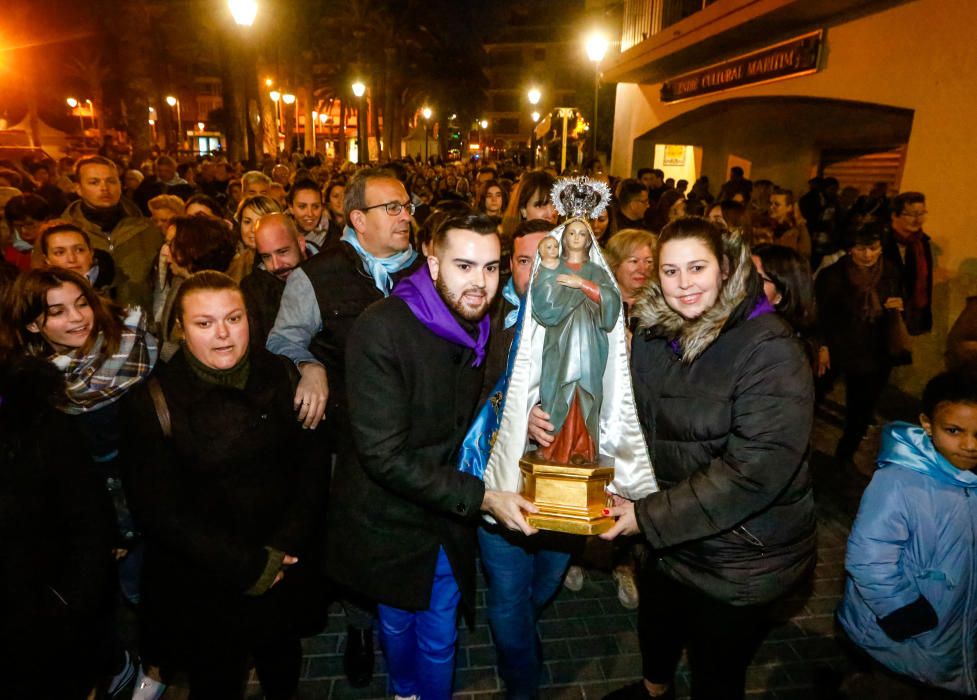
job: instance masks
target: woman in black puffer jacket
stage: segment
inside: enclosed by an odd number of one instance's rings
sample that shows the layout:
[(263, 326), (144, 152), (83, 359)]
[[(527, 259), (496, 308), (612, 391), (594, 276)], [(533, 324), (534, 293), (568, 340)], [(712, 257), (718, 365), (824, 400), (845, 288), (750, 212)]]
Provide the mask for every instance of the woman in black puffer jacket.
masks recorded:
[(813, 569), (815, 557), (815, 515), (806, 455), (813, 421), (813, 385), (810, 366), (794, 334), (765, 297), (748, 248), (736, 234), (727, 235), (708, 220), (690, 216), (673, 222), (662, 231), (655, 257), (658, 273), (635, 304), (639, 325), (632, 347), (632, 371), (638, 412), (662, 490), (633, 503), (618, 500), (611, 512), (619, 521), (605, 537), (641, 532), (654, 550), (642, 573), (639, 619), (644, 681), (612, 693), (613, 698), (673, 697), (673, 675), (684, 647), (690, 651), (692, 698), (737, 698), (743, 696), (746, 668), (769, 628), (769, 608)]

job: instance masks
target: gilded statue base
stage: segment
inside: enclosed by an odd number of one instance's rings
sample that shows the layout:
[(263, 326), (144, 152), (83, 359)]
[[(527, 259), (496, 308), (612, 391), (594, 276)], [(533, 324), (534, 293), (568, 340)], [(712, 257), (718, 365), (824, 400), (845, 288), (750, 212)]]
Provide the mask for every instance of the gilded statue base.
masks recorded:
[(602, 515), (602, 510), (606, 508), (609, 500), (605, 489), (612, 480), (614, 473), (612, 458), (601, 457), (598, 465), (571, 466), (544, 461), (535, 451), (524, 456), (520, 461), (520, 467), (523, 477), (523, 495), (538, 507), (539, 513), (526, 516), (529, 524), (540, 529), (583, 535), (600, 534), (610, 529), (614, 523), (613, 518)]

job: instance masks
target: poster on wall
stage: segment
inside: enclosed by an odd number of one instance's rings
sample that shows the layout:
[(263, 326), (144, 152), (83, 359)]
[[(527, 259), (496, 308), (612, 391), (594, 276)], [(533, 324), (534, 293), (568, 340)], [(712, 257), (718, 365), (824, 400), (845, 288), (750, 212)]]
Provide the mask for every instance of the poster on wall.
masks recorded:
[(665, 145), (663, 161), (663, 166), (684, 166), (686, 161), (686, 153), (687, 147), (684, 145)]

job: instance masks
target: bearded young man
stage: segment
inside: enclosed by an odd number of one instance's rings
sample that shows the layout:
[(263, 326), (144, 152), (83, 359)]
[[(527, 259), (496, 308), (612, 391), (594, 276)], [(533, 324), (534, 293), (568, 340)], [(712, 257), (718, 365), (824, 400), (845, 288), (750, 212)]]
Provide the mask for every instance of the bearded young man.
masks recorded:
[(508, 528), (532, 534), (523, 512), (537, 509), (517, 493), (487, 490), (480, 478), (457, 470), (456, 453), (476, 410), (482, 382), (490, 322), (487, 313), (499, 285), (500, 244), (493, 218), (465, 213), (446, 221), (435, 233), (428, 263), (399, 283), (390, 297), (372, 305), (355, 321), (346, 352), (349, 410), (355, 456), (341, 473), (337, 468), (327, 523), (327, 564), (330, 574), (345, 586), (353, 587), (379, 603), (380, 631), (394, 695), (438, 700), (451, 697), (458, 604), (471, 620), (475, 606), (475, 529), (484, 511)]

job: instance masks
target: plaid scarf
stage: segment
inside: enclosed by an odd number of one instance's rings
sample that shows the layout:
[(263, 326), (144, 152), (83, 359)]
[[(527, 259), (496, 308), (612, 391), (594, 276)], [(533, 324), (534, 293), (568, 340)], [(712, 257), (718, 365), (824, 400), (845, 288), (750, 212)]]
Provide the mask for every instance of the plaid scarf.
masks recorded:
[(102, 351), (105, 341), (104, 334), (100, 332), (91, 350), (80, 357), (74, 353), (58, 354), (51, 358), (52, 363), (64, 373), (66, 384), (66, 402), (59, 407), (63, 412), (74, 415), (94, 411), (118, 400), (126, 391), (147, 376), (155, 365), (158, 355), (156, 339), (145, 330), (145, 314), (137, 308), (125, 319), (118, 350), (113, 355), (105, 356)]

